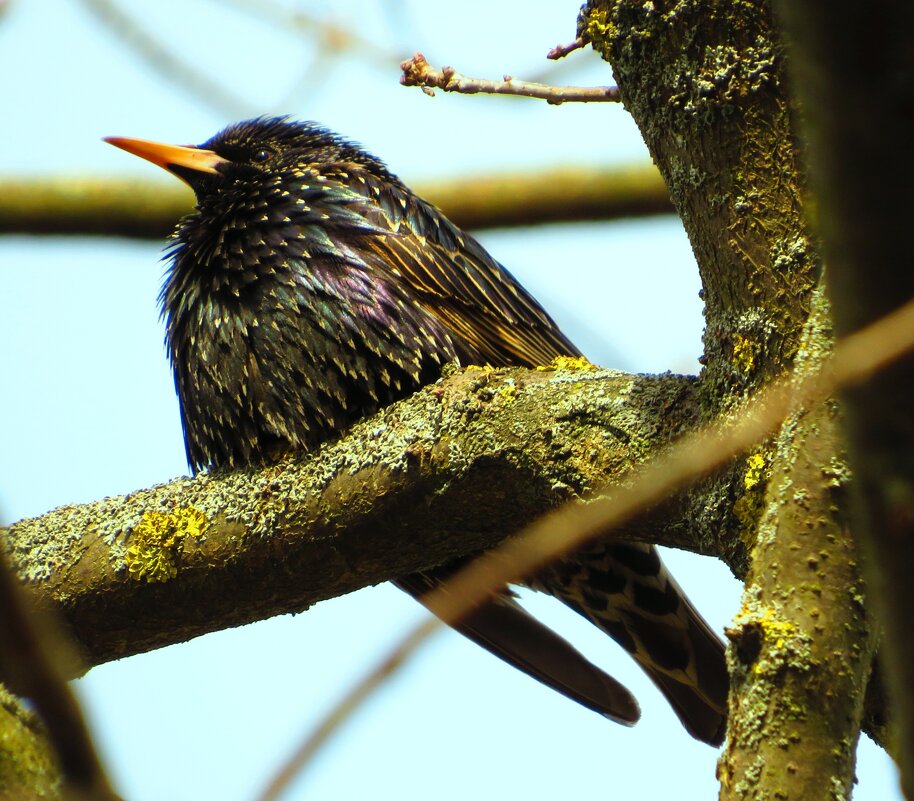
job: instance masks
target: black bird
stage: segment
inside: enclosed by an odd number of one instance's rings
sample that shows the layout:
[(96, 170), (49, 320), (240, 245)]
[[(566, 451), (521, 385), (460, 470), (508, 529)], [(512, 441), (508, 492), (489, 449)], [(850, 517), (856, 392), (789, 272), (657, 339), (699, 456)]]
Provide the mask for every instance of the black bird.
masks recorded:
[[(258, 462), (285, 451), (310, 449), (342, 433), (350, 424), (436, 380), (446, 363), (534, 366), (550, 364), (555, 357), (580, 355), (544, 310), (482, 246), (405, 186), (383, 163), (352, 143), (315, 124), (260, 117), (228, 127), (199, 147), (182, 147), (124, 138), (108, 138), (110, 143), (163, 167), (190, 185), (197, 195), (197, 209), (180, 221), (169, 248), (171, 260), (159, 298), (182, 416), (187, 457), (193, 470)], [(680, 590), (651, 545), (615, 543), (592, 547), (545, 570), (527, 583), (558, 598), (597, 625), (626, 649), (658, 685), (692, 736), (716, 746), (723, 740), (728, 684), (723, 645)], [(581, 704), (617, 721), (632, 724), (640, 714), (631, 693), (527, 613), (506, 592), (469, 615), (457, 628), (493, 653)], [(396, 584), (417, 597), (444, 578), (452, 568), (400, 578)]]

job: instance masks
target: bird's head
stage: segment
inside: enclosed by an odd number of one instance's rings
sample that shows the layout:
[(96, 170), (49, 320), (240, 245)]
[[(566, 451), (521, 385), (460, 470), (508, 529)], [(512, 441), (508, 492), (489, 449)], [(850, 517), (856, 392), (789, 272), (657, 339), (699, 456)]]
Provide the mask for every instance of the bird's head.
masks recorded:
[(235, 185), (243, 189), (245, 185), (260, 186), (266, 182), (273, 183), (287, 176), (295, 178), (329, 164), (355, 164), (387, 180), (395, 180), (382, 163), (353, 143), (312, 122), (291, 121), (285, 117), (262, 117), (230, 125), (200, 146), (181, 146), (124, 137), (106, 137), (105, 141), (164, 168), (188, 184), (201, 202), (213, 192)]

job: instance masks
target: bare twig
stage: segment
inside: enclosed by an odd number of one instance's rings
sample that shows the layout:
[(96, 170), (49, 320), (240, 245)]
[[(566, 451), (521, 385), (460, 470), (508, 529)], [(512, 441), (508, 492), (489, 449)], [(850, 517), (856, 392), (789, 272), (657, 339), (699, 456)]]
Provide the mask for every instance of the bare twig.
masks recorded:
[(686, 435), (659, 456), (638, 467), (586, 503), (570, 503), (530, 524), (521, 534), (479, 558), (447, 582), (423, 597), (423, 604), (442, 621), (426, 620), (407, 634), (384, 659), (345, 695), (291, 758), (258, 801), (275, 801), (292, 777), (306, 768), (321, 745), (443, 624), (459, 620), (499, 587), (528, 575), (547, 562), (573, 550), (664, 499), (681, 486), (709, 472), (771, 433), (794, 408), (811, 406), (834, 394), (837, 389), (861, 382), (914, 348), (914, 300), (837, 344), (832, 357), (826, 360), (820, 370), (801, 377), (792, 373), (771, 383), (743, 406), (739, 416), (728, 415), (713, 424)]
[(466, 94), (484, 93), (523, 96), (546, 100), (549, 104), (558, 105), (565, 102), (619, 102), (621, 98), (617, 87), (561, 87), (515, 79), (506, 75), (501, 82), (465, 76), (448, 66), (439, 70), (432, 68), (420, 52), (400, 64), (403, 74), (399, 82), (406, 86), (419, 86), (425, 94), (433, 95), (436, 88), (448, 92), (456, 92)]
[(551, 60), (558, 60), (567, 56), (571, 53), (586, 46), (589, 40), (581, 36), (566, 44), (558, 44), (548, 52), (546, 57)]

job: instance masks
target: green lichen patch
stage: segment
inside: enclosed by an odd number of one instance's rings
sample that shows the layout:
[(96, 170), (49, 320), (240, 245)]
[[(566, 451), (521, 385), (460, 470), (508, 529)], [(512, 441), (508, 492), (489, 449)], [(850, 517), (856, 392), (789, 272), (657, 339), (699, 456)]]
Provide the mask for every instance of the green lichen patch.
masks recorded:
[(170, 512), (152, 511), (145, 513), (132, 531), (132, 541), (125, 552), (129, 576), (135, 580), (151, 583), (168, 581), (177, 575), (177, 563), (187, 538), (202, 537), (209, 522), (204, 513), (194, 507), (184, 506)]
[(497, 394), (500, 400), (505, 403), (512, 403), (517, 397), (518, 388), (517, 384), (513, 378), (508, 377), (503, 382), (499, 388)]
[(579, 22), (579, 33), (592, 43), (594, 50), (601, 54), (604, 59), (608, 59), (610, 54), (613, 41), (618, 37), (620, 32), (618, 27), (605, 9), (590, 5), (582, 8), (582, 16)]

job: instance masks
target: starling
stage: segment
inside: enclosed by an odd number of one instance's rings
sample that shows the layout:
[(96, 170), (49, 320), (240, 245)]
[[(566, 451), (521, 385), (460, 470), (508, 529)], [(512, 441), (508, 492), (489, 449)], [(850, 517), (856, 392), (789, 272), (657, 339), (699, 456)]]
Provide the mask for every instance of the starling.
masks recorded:
[[(110, 143), (161, 166), (191, 186), (197, 196), (196, 210), (181, 220), (169, 246), (170, 263), (159, 299), (181, 412), (187, 457), (192, 470), (257, 463), (283, 451), (313, 449), (360, 419), (436, 380), (447, 363), (537, 366), (580, 353), (531, 295), (473, 238), (408, 189), (384, 164), (356, 145), (318, 125), (279, 118), (258, 118), (228, 127), (200, 146), (182, 147), (124, 138), (108, 138)], [(728, 682), (723, 645), (680, 590), (652, 546), (612, 542), (591, 547), (543, 570), (527, 584), (562, 600), (621, 644), (651, 677), (694, 737), (716, 746), (723, 740)], [(638, 704), (626, 689), (521, 608), (507, 589), (466, 617), (456, 628), (501, 658), (581, 704), (619, 722), (633, 724), (639, 716)], [(397, 585), (418, 598), (456, 568), (449, 566), (399, 579)]]

